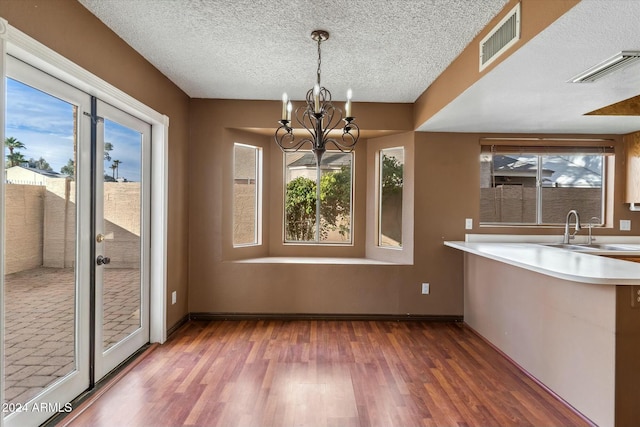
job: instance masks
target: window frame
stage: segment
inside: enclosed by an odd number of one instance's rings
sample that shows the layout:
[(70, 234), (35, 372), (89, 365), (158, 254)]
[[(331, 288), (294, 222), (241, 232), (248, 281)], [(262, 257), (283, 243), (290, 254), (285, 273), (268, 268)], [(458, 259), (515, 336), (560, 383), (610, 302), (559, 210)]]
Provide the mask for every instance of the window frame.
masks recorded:
[[(264, 167), (263, 162), (264, 160), (263, 147), (244, 143), (233, 142), (233, 163), (232, 218), (232, 244), (234, 248), (238, 248), (260, 246), (263, 244), (262, 238), (263, 198), (263, 175)], [(236, 195), (235, 191), (236, 157), (236, 148), (240, 147), (254, 149), (255, 155), (255, 176), (254, 219), (254, 238), (252, 242), (248, 243), (236, 243), (235, 226), (236, 228)]]
[[(329, 154), (341, 154), (350, 156), (351, 183), (349, 221), (350, 225), (349, 235), (349, 239), (342, 242), (333, 240), (329, 241), (320, 240), (316, 232), (316, 239), (307, 241), (299, 240), (291, 240), (287, 239), (287, 215), (286, 211), (287, 189), (288, 182), (287, 179), (287, 171), (288, 167), (287, 160), (287, 156), (298, 153), (312, 153), (311, 149), (302, 149), (294, 152), (282, 152), (282, 159), (283, 170), (282, 181), (282, 241), (283, 245), (288, 246), (298, 245), (305, 246), (315, 246), (322, 247), (337, 246), (341, 247), (354, 246), (354, 232), (355, 226), (354, 222), (355, 218), (354, 212), (355, 206), (355, 199), (356, 155), (355, 151), (346, 152), (339, 150), (327, 150), (323, 156), (323, 162)], [(321, 172), (320, 179), (324, 176)], [(318, 178), (316, 175), (316, 186)]]
[[(383, 244), (382, 239), (383, 235), (382, 230), (382, 222), (383, 214), (382, 210), (383, 206), (383, 196), (382, 192), (383, 180), (383, 165), (384, 153), (385, 151), (402, 150), (403, 162), (402, 160), (403, 172), (402, 176), (403, 184), (403, 190), (402, 201), (404, 198), (404, 170), (405, 146), (396, 146), (394, 147), (384, 147), (378, 150), (375, 157), (376, 161), (375, 167), (376, 167), (377, 186), (376, 195), (377, 205), (376, 216), (376, 226), (377, 230), (376, 243), (377, 247), (386, 250), (403, 250), (402, 236), (398, 246), (388, 245)], [(400, 235), (403, 236), (403, 227), (402, 220), (404, 207), (402, 202), (400, 215), (401, 220), (400, 227)]]
[[(416, 135), (413, 131), (368, 139), (366, 147), (366, 159), (368, 167), (366, 173), (366, 199), (365, 254), (366, 258), (397, 265), (414, 265), (415, 225), (415, 169)], [(378, 156), (381, 149), (403, 147), (404, 151), (403, 182), (402, 219), (402, 248), (390, 248), (378, 246), (378, 226), (377, 209), (379, 205), (378, 190), (380, 180), (379, 169), (376, 165), (379, 161)]]
[[(493, 176), (493, 156), (510, 154), (531, 156), (536, 158), (536, 191), (535, 222), (508, 222), (482, 221), (481, 217), (478, 224), (482, 227), (501, 227), (506, 226), (529, 227), (556, 227), (564, 224), (564, 222), (543, 222), (543, 196), (542, 173), (543, 165), (542, 158), (555, 155), (602, 155), (602, 163), (600, 193), (601, 206), (599, 216), (599, 223), (594, 225), (601, 226), (606, 223), (607, 209), (610, 197), (609, 168), (613, 163), (609, 158), (615, 159), (615, 151), (611, 140), (561, 140), (555, 145), (527, 144), (528, 140), (522, 145), (512, 145), (503, 141), (496, 144), (486, 144), (481, 141), (480, 163), (484, 162), (482, 158), (487, 155), (491, 155), (491, 176)], [(479, 190), (483, 190), (481, 177)], [(480, 203), (483, 197), (479, 195)], [(479, 172), (482, 174), (482, 167)], [(491, 188), (496, 188), (495, 184)]]

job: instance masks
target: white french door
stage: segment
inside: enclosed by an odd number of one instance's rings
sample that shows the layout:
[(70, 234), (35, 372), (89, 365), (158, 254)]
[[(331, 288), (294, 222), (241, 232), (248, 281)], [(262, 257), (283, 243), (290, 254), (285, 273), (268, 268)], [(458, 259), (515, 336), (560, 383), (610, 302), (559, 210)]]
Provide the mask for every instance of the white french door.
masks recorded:
[(98, 99), (96, 103), (97, 144), (95, 170), (95, 305), (96, 309), (95, 350), (95, 376), (96, 382), (149, 341), (149, 266), (150, 152), (151, 130), (150, 125)]
[(3, 190), (4, 198), (4, 294), (2, 311), (4, 316), (3, 421), (6, 426), (39, 425), (53, 415), (70, 409), (69, 403), (149, 341), (150, 159), (152, 126), (15, 58), (7, 57), (7, 83)]

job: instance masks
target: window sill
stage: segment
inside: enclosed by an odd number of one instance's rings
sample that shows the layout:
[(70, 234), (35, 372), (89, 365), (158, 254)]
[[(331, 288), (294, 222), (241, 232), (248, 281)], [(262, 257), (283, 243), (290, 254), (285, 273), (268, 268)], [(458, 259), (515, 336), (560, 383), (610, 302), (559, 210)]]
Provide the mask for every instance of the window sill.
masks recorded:
[(408, 264), (383, 261), (367, 258), (351, 258), (329, 257), (265, 257), (261, 258), (254, 258), (230, 261), (228, 262), (241, 263), (264, 264), (314, 264), (337, 265), (408, 265)]

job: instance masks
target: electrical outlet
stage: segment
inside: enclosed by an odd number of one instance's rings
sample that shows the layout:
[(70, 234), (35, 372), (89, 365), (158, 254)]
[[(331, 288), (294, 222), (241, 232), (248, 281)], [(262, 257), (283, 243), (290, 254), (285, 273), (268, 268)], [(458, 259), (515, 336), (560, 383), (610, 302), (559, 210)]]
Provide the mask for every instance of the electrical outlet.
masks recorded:
[(471, 218), (466, 218), (465, 221), (465, 229), (469, 230), (473, 229), (473, 219)]
[(422, 283), (422, 294), (424, 294), (425, 295), (430, 293), (430, 284), (428, 283)]
[(620, 231), (630, 231), (631, 229), (631, 221), (629, 220), (620, 220)]
[(172, 297), (172, 304), (176, 304), (177, 300), (177, 291), (173, 291), (171, 295)]

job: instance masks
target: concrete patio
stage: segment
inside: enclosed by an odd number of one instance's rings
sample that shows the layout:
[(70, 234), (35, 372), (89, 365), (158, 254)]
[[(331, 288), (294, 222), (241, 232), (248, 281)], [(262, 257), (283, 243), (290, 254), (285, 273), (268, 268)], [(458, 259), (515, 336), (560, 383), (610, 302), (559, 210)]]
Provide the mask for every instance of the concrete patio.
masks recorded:
[[(5, 402), (26, 403), (49, 385), (55, 382), (75, 369), (74, 347), (75, 313), (74, 269), (69, 269), (39, 267), (11, 274), (5, 275), (5, 304), (4, 308), (5, 324)], [(138, 328), (140, 322), (139, 303), (140, 274), (138, 269), (111, 269), (104, 269), (104, 307), (103, 348), (107, 349)]]

